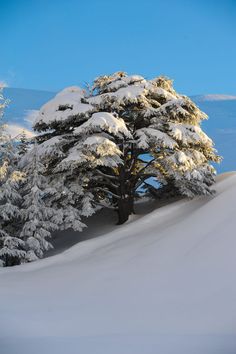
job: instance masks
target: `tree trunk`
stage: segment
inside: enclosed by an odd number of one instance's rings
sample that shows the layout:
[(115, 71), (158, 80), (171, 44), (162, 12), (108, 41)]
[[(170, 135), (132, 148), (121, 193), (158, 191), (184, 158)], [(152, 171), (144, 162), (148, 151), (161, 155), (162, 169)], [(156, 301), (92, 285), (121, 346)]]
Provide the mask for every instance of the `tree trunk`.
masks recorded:
[(119, 225), (123, 224), (128, 220), (130, 215), (134, 213), (134, 187), (131, 181), (130, 158), (128, 155), (128, 149), (127, 151), (123, 145), (123, 149), (120, 149), (123, 151), (124, 163), (124, 164), (119, 166), (119, 187), (117, 192), (120, 198), (119, 198), (117, 202), (118, 222), (117, 224)]
[(118, 210), (117, 208), (118, 216), (118, 225), (124, 224), (129, 218), (130, 215), (134, 213), (134, 198), (130, 196), (127, 198), (123, 199), (123, 198), (118, 201)]

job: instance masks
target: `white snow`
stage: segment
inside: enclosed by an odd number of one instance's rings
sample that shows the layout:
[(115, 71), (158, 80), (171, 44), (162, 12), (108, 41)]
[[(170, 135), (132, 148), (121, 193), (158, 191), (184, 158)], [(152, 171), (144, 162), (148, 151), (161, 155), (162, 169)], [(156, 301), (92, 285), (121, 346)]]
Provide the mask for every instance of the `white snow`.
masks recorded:
[(73, 86), (74, 87), (69, 87), (63, 90), (56, 95), (53, 99), (48, 102), (40, 109), (39, 114), (34, 123), (35, 125), (44, 123), (47, 124), (51, 124), (55, 122), (62, 122), (73, 116), (81, 114), (85, 114), (92, 111), (93, 107), (90, 104), (82, 103), (81, 100), (85, 96), (85, 92), (81, 88)]
[(177, 144), (175, 140), (174, 140), (165, 133), (159, 130), (151, 128), (141, 128), (136, 131), (136, 135), (138, 138), (138, 146), (145, 149), (148, 148), (149, 144), (150, 144), (154, 142), (155, 144), (159, 143), (161, 147), (167, 147), (171, 149), (175, 147)]
[(235, 211), (236, 189), (236, 173), (221, 175), (216, 185), (216, 196), (209, 198), (197, 198), (193, 200), (182, 200), (155, 210), (148, 214), (119, 227), (115, 226), (113, 230), (102, 236), (79, 243), (62, 253), (46, 259), (29, 264), (0, 270), (0, 341), (2, 354), (150, 354), (236, 354), (236, 284), (235, 279), (236, 257), (236, 226)]
[(119, 157), (122, 153), (116, 144), (102, 135), (95, 135), (86, 138), (83, 143), (84, 146), (82, 148), (80, 142), (69, 150), (68, 156), (60, 162), (56, 169), (57, 170), (63, 170), (69, 167), (72, 162), (76, 166), (80, 165), (81, 163), (90, 161), (94, 166), (100, 165), (105, 166), (110, 163), (110, 166), (117, 167), (122, 161)]
[(183, 144), (189, 144), (194, 141), (196, 143), (200, 143), (202, 142), (206, 144), (212, 145), (213, 143), (211, 139), (204, 133), (200, 127), (187, 124), (183, 124), (169, 123), (170, 135), (171, 135), (178, 140), (181, 140)]
[[(61, 150), (60, 149), (60, 144), (62, 140), (63, 142), (63, 137), (59, 136), (55, 136), (45, 141), (37, 146), (38, 153), (41, 158), (43, 158), (47, 156), (57, 155), (58, 156), (62, 156), (63, 154)], [(26, 158), (28, 157), (26, 153)], [(24, 157), (23, 158), (24, 160)]]
[(117, 103), (119, 104), (123, 102), (125, 100), (131, 102), (137, 102), (138, 100), (141, 96), (145, 96), (145, 93), (147, 93), (147, 90), (145, 89), (145, 85), (131, 85), (133, 86), (123, 87), (119, 88), (117, 91), (113, 92), (106, 93), (99, 95), (91, 97), (88, 99), (89, 103), (97, 105), (99, 105), (105, 100), (109, 97), (110, 98), (115, 98)]
[(119, 80), (116, 80), (116, 79), (109, 84), (108, 87), (111, 90), (117, 90), (122, 87), (126, 87), (130, 84), (133, 84), (137, 82), (144, 82), (146, 81), (142, 76), (138, 75), (130, 75), (132, 76), (123, 77)]
[(98, 113), (93, 113), (93, 114), (89, 120), (84, 123), (79, 127), (74, 129), (74, 134), (83, 134), (92, 131), (97, 128), (98, 130), (99, 131), (104, 130), (110, 133), (112, 133), (116, 135), (120, 133), (124, 135), (124, 136), (131, 137), (131, 136), (127, 128), (123, 119), (121, 118), (116, 118), (113, 114), (106, 112), (96, 112)]

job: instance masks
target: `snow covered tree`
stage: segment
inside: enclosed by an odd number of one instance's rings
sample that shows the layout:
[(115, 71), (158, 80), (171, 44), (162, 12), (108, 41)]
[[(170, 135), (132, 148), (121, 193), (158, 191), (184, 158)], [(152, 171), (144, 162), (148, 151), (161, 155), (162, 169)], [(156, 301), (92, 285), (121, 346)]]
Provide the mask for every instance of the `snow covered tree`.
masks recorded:
[[(39, 130), (46, 131), (46, 134), (40, 134), (37, 138), (39, 143), (38, 147), (39, 155), (44, 161), (46, 168), (46, 174), (51, 188), (51, 192), (47, 199), (49, 204), (61, 211), (62, 218), (61, 229), (66, 229), (70, 228), (81, 231), (85, 226), (81, 218), (90, 216), (98, 209), (97, 205), (91, 204), (94, 198), (93, 194), (87, 187), (89, 183), (91, 175), (83, 173), (75, 174), (73, 169), (62, 170), (57, 168), (58, 163), (66, 157), (66, 151), (68, 147), (73, 145), (73, 140), (76, 139), (71, 132), (70, 124), (73, 125), (75, 120), (80, 119), (86, 121), (87, 111), (94, 108), (83, 100), (85, 92), (79, 88), (75, 87), (69, 87), (61, 92), (52, 100), (42, 107), (38, 119), (41, 121)], [(44, 121), (40, 120), (43, 115)], [(49, 131), (46, 130), (51, 127)]]
[(25, 154), (28, 150), (29, 146), (29, 139), (27, 139), (26, 133), (24, 129), (23, 129), (21, 134), (19, 136), (18, 153), (21, 156)]
[(212, 194), (210, 187), (214, 182), (215, 169), (208, 162), (220, 160), (215, 152), (212, 141), (200, 128), (201, 120), (208, 118), (187, 96), (177, 94), (173, 88), (171, 80), (161, 77), (151, 80), (147, 80), (138, 75), (128, 76), (121, 71), (110, 76), (103, 76), (96, 79), (93, 84), (92, 93), (86, 95), (84, 91), (75, 87), (64, 90), (40, 110), (38, 118), (35, 123), (35, 129), (46, 132), (38, 138), (51, 153), (48, 164), (50, 173), (62, 173), (70, 179), (79, 178), (82, 189), (91, 192), (90, 205), (103, 205), (116, 209), (119, 216), (119, 223), (125, 222), (134, 210), (134, 202), (136, 194), (140, 187), (149, 185), (150, 178), (156, 180), (159, 186), (171, 183), (182, 194), (191, 197), (195, 195)]
[(24, 242), (18, 237), (18, 224), (20, 220), (20, 211), (19, 206), (21, 201), (21, 197), (19, 193), (19, 185), (24, 175), (16, 169), (16, 152), (9, 136), (6, 134), (5, 127), (2, 121), (3, 113), (6, 103), (2, 95), (0, 97), (0, 266), (9, 266), (19, 264), (25, 260)]
[(27, 252), (26, 257), (26, 261), (32, 261), (38, 258), (42, 258), (44, 253), (54, 246), (47, 240), (51, 237), (51, 232), (59, 228), (58, 226), (55, 209), (46, 205), (44, 199), (47, 192), (47, 180), (43, 175), (45, 170), (44, 166), (40, 160), (38, 154), (37, 144), (35, 143), (31, 151), (30, 159), (28, 155), (28, 160), (24, 170), (26, 176), (23, 187), (23, 207), (21, 211), (23, 222), (23, 226), (19, 237), (25, 242), (25, 247)]
[(69, 184), (70, 188), (67, 187), (65, 183), (67, 179), (65, 175), (59, 173), (52, 175), (48, 175), (45, 166), (48, 162), (48, 152), (51, 157), (50, 149), (49, 151), (45, 145), (35, 143), (34, 147), (25, 154), (21, 159), (20, 164), (24, 169), (26, 176), (25, 184), (23, 189), (24, 199), (22, 215), (25, 222), (20, 236), (25, 240), (28, 250), (27, 257), (29, 253), (35, 260), (35, 257), (41, 258), (45, 251), (53, 247), (47, 239), (51, 236), (51, 232), (59, 229), (63, 230), (71, 228), (80, 232), (86, 225), (81, 222), (81, 217), (83, 208), (78, 209), (75, 205), (77, 201), (78, 197), (81, 192), (80, 184), (77, 180), (76, 184), (71, 179)]

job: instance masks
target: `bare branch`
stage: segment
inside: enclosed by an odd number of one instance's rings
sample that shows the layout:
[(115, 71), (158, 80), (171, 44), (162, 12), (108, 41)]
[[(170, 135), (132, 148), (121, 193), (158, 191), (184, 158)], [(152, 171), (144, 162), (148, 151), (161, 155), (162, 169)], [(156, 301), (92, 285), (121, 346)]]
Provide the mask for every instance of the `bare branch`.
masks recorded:
[(95, 187), (95, 189), (100, 190), (103, 192), (109, 193), (111, 195), (115, 198), (118, 199), (122, 199), (120, 196), (110, 191), (111, 190), (104, 189), (100, 187)]
[(97, 170), (97, 173), (104, 177), (115, 180), (118, 180), (118, 177), (106, 174), (99, 170)]
[[(102, 183), (114, 188), (117, 189), (120, 187), (116, 185), (109, 180), (107, 179), (105, 182), (103, 179)], [(106, 179), (105, 176), (104, 178)]]
[(115, 210), (117, 210), (117, 208), (111, 206), (106, 204), (95, 202), (97, 201), (93, 201), (93, 203), (99, 206), (110, 209)]
[(142, 172), (155, 161), (155, 158), (151, 160), (138, 172), (138, 175)]
[(156, 175), (152, 174), (144, 174), (138, 177), (140, 178), (137, 179), (137, 183), (135, 187), (135, 191), (136, 190), (144, 183), (145, 184), (147, 184), (147, 182), (145, 182), (148, 178), (152, 177), (156, 177)]

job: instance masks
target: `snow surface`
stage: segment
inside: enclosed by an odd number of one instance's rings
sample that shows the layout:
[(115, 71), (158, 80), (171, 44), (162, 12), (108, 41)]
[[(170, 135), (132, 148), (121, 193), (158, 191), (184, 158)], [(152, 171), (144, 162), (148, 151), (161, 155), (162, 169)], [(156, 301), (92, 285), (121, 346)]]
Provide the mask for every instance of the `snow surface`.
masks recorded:
[[(56, 95), (53, 99), (48, 102), (40, 109), (38, 117), (35, 120), (34, 125), (43, 123), (47, 124), (51, 124), (55, 122), (62, 122), (73, 116), (86, 113), (93, 110), (92, 106), (88, 104), (81, 103), (81, 99), (84, 98), (85, 92), (80, 87), (72, 86), (73, 87), (68, 87), (63, 90)], [(63, 107), (63, 110), (60, 108)]]
[[(125, 225), (115, 227), (102, 236), (81, 242), (60, 254), (29, 264), (0, 270), (0, 354), (158, 354), (236, 354), (236, 285), (235, 278), (236, 258), (235, 211), (236, 189), (236, 172), (220, 176), (216, 185), (217, 194), (213, 197), (179, 201), (155, 210), (146, 215), (135, 218)], [(98, 224), (96, 231), (100, 234)], [(106, 220), (100, 220), (102, 225)]]
[[(123, 153), (119, 149), (115, 143), (105, 137), (97, 135), (85, 138), (83, 143), (84, 147), (88, 147), (88, 153), (82, 149), (80, 143), (79, 143), (71, 148), (67, 157), (61, 161), (57, 167), (57, 170), (62, 170), (70, 166), (71, 166), (72, 161), (75, 165), (79, 165), (83, 162), (89, 161), (95, 165), (93, 166), (101, 165), (105, 166), (107, 165), (115, 167), (122, 162), (119, 156)], [(92, 153), (95, 152), (95, 154)]]
[(74, 129), (74, 134), (84, 134), (91, 131), (94, 131), (94, 129), (98, 129), (98, 131), (104, 130), (117, 135), (117, 134), (121, 133), (125, 136), (131, 137), (130, 133), (129, 132), (123, 119), (121, 118), (116, 118), (113, 114), (106, 112), (98, 112), (92, 114), (91, 118), (80, 126)]

